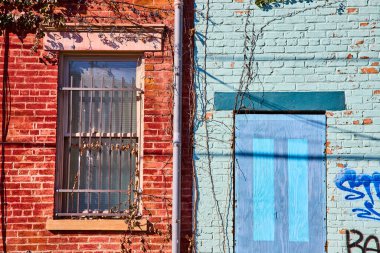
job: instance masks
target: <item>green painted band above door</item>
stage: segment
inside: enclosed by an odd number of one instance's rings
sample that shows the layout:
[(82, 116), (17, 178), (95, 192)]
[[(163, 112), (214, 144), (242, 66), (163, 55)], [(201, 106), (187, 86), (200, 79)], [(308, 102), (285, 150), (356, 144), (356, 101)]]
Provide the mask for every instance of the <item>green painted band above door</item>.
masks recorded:
[(345, 95), (344, 91), (336, 91), (332, 92), (244, 92), (246, 93), (238, 92), (215, 92), (215, 110), (219, 111), (228, 110), (251, 110), (274, 111), (330, 111), (345, 110), (346, 107), (345, 102)]

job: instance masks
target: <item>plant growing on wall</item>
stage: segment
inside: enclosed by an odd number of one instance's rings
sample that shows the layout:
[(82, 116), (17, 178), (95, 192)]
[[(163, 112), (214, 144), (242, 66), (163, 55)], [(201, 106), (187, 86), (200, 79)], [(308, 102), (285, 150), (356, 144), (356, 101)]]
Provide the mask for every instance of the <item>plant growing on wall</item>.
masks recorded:
[[(64, 25), (65, 21), (65, 17), (68, 13), (67, 12), (65, 1), (59, 0), (0, 0), (0, 35), (5, 32), (17, 34), (21, 38), (25, 37), (29, 33), (34, 33), (36, 38), (35, 46), (31, 49), (36, 50), (38, 46), (38, 42), (44, 35), (42, 28), (42, 25), (46, 25), (54, 27), (59, 27)], [(82, 4), (80, 0), (77, 1), (78, 6)], [(74, 5), (71, 5), (72, 8)]]

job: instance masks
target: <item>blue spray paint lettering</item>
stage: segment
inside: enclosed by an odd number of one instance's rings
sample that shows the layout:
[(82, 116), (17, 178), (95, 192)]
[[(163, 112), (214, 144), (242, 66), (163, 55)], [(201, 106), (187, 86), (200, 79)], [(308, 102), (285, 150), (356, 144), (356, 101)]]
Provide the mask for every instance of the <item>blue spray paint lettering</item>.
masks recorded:
[(353, 208), (352, 211), (360, 218), (364, 218), (369, 219), (376, 220), (380, 221), (380, 212), (375, 210), (375, 200), (371, 190), (372, 186), (375, 190), (376, 196), (379, 201), (380, 199), (380, 173), (375, 172), (371, 175), (363, 174), (357, 174), (355, 170), (346, 169), (336, 177), (335, 182), (337, 188), (348, 193), (344, 198), (351, 201), (356, 200), (364, 200), (363, 207), (357, 208)]

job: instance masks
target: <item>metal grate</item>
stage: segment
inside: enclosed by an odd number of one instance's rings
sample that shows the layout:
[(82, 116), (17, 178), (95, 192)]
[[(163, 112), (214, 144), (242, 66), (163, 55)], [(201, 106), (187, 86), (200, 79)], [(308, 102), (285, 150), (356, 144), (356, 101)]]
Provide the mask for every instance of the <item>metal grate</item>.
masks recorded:
[(139, 145), (138, 122), (139, 102), (142, 91), (136, 87), (136, 63), (127, 62), (72, 61), (69, 67), (69, 78), (68, 85), (59, 88), (62, 101), (61, 110), (64, 114), (61, 118), (63, 123), (61, 143), (63, 156), (60, 163), (59, 178), (56, 191), (57, 202), (56, 209), (56, 217), (101, 217), (106, 218), (123, 216), (132, 205), (135, 199), (135, 183)]

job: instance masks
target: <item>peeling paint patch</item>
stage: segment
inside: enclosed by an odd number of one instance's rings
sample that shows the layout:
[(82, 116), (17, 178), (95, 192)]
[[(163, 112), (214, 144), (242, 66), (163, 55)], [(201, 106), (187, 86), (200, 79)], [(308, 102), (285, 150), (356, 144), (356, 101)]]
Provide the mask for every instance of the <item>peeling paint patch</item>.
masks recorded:
[(249, 11), (243, 10), (238, 10), (234, 12), (238, 15), (244, 15), (249, 13)]
[(213, 118), (213, 112), (206, 112), (205, 117), (206, 120), (209, 120)]
[(364, 44), (364, 40), (357, 40), (355, 43), (355, 45), (359, 45)]
[(361, 73), (364, 74), (378, 74), (379, 72), (376, 68), (370, 67), (365, 67), (361, 69)]
[(347, 13), (350, 14), (357, 14), (358, 12), (358, 8), (356, 8), (350, 7), (352, 8), (347, 8)]
[(350, 110), (345, 111), (343, 112), (345, 116), (350, 115), (352, 115), (353, 112)]

